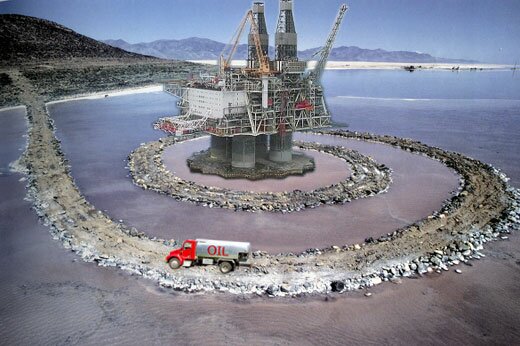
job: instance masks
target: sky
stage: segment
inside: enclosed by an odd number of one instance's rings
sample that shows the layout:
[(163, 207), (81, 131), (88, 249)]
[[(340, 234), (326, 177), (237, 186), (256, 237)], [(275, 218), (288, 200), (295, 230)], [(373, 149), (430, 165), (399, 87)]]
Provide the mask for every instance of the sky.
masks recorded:
[[(361, 48), (416, 51), (428, 53), (438, 57), (471, 59), (491, 63), (520, 63), (520, 0), (347, 0), (294, 0), (294, 10), (299, 49), (304, 49), (321, 46), (325, 41), (341, 3), (345, 2), (350, 6), (334, 46), (357, 46)], [(16, 13), (48, 19), (59, 23), (87, 36), (97, 39), (123, 39), (129, 43), (147, 42), (160, 39), (179, 39), (191, 37), (202, 37), (228, 43), (252, 1), (246, 0), (0, 0), (0, 13)], [(265, 0), (267, 25), (271, 35), (270, 40), (273, 45), (278, 6), (278, 0)]]

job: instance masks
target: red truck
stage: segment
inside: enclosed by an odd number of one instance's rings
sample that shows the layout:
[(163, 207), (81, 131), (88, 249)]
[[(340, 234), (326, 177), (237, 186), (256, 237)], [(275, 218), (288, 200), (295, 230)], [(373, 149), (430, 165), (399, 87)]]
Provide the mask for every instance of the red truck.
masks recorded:
[(232, 271), (239, 265), (249, 265), (248, 261), (251, 256), (250, 243), (246, 242), (238, 242), (202, 239), (193, 240), (189, 239), (184, 241), (182, 247), (171, 251), (166, 257), (166, 261), (172, 269), (177, 269), (182, 266), (187, 267), (196, 264), (208, 265), (217, 264), (222, 273), (228, 273)]

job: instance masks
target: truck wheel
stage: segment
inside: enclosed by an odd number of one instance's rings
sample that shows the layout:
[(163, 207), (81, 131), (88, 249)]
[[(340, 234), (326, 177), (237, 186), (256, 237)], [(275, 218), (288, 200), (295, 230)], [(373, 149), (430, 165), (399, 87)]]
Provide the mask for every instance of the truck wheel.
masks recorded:
[(219, 265), (220, 271), (225, 274), (229, 273), (229, 272), (233, 271), (234, 267), (232, 263), (227, 261), (222, 261), (224, 262), (220, 262)]
[(170, 259), (168, 263), (169, 263), (170, 268), (176, 270), (174, 269), (178, 269), (181, 265), (180, 260), (177, 258), (174, 257)]

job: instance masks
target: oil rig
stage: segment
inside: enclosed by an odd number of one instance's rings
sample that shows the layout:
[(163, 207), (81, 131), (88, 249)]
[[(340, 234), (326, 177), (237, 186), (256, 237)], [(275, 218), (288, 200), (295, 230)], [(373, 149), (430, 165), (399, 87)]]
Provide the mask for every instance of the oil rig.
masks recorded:
[[(204, 132), (212, 136), (209, 150), (195, 154), (187, 161), (193, 171), (230, 177), (244, 177), (254, 179), (268, 177), (281, 177), (293, 174), (302, 174), (314, 168), (314, 161), (309, 157), (293, 151), (293, 132), (329, 127), (331, 118), (324, 99), (321, 77), (331, 49), (348, 6), (341, 5), (331, 31), (323, 47), (315, 54), (317, 61), (313, 70), (307, 69), (307, 61), (299, 61), (297, 54), (297, 35), (294, 21), (292, 0), (280, 0), (278, 21), (276, 27), (274, 61), (269, 58), (269, 37), (265, 17), (265, 6), (263, 2), (254, 2), (243, 18), (232, 39), (220, 56), (218, 74), (214, 76), (203, 76), (196, 80), (169, 82), (164, 84), (164, 90), (178, 97), (180, 116), (160, 118), (155, 126), (172, 134), (179, 135), (195, 132)], [(248, 38), (248, 54), (246, 66), (241, 67), (232, 66), (232, 59), (248, 22), (250, 26)]]

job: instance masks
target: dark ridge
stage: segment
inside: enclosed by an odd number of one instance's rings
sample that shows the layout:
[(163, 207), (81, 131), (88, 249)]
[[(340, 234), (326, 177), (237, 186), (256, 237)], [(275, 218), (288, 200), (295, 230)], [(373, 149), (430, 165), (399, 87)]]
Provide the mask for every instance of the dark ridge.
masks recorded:
[(11, 63), (57, 59), (88, 58), (146, 60), (157, 59), (152, 57), (129, 52), (119, 48), (111, 46), (80, 34), (68, 28), (54, 22), (33, 17), (15, 14), (1, 14), (0, 19), (0, 57), (2, 63)]

